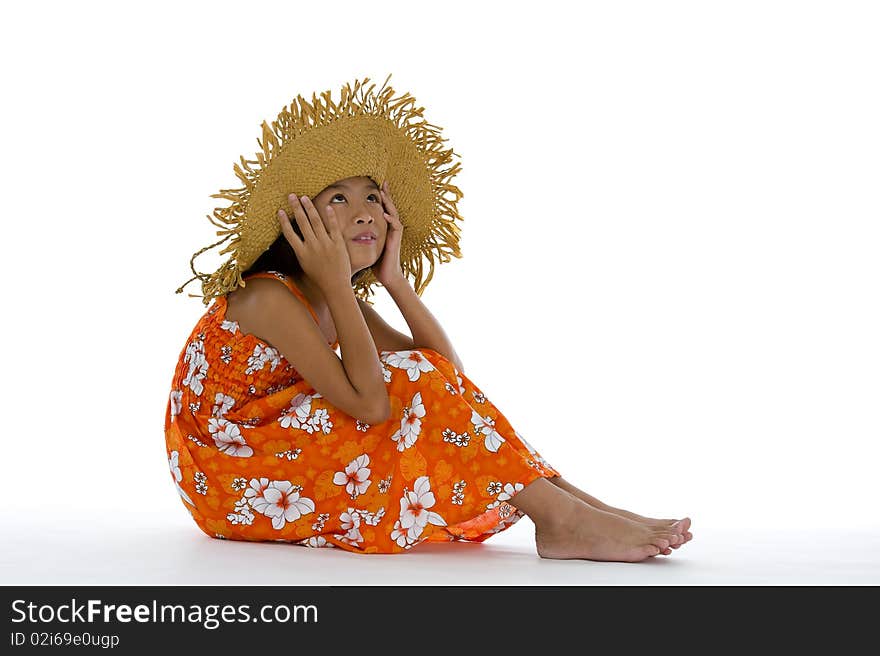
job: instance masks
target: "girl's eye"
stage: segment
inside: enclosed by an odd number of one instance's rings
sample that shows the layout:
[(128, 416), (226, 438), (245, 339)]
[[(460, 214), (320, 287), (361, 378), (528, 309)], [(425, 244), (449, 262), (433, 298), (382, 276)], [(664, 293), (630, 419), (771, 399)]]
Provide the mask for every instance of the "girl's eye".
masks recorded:
[[(343, 194), (339, 193), (336, 193), (330, 200), (334, 200), (339, 197), (344, 199), (345, 198)], [(373, 193), (369, 196), (377, 200), (379, 198), (377, 194)]]

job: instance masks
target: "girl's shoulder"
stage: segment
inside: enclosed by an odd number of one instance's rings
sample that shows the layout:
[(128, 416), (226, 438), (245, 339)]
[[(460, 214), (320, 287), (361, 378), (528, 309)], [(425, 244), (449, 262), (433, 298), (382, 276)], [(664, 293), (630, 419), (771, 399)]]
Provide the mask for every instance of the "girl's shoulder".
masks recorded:
[(312, 318), (326, 334), (334, 334), (334, 329), (330, 326), (324, 326), (303, 292), (296, 286), (291, 277), (280, 272), (273, 271), (250, 274), (244, 277), (245, 285), (226, 295), (224, 302), (224, 311), (226, 320), (236, 322), (245, 333), (251, 333), (249, 319), (252, 313), (264, 310), (278, 290), (278, 282), (283, 283), (291, 294), (295, 296), (305, 307)]
[[(290, 276), (282, 272), (270, 270), (250, 273), (246, 274), (241, 278), (245, 281), (245, 285), (234, 291), (242, 291), (247, 289), (247, 282), (251, 280), (274, 280), (282, 283), (293, 293), (297, 295), (301, 293), (294, 283)], [(256, 286), (259, 286), (263, 283), (257, 283)]]
[(267, 271), (251, 273), (244, 276), (245, 285), (238, 288), (225, 296), (228, 307), (234, 309), (238, 306), (246, 305), (245, 301), (250, 300), (253, 296), (259, 297), (264, 296), (268, 290), (270, 294), (276, 292), (278, 283), (283, 284), (289, 292), (308, 305), (307, 299), (295, 284), (290, 276), (278, 271)]

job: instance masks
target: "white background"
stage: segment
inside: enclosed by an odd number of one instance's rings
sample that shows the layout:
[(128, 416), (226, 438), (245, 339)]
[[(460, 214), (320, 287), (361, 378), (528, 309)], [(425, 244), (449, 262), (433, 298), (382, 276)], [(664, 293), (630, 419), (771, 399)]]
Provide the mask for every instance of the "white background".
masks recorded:
[[(123, 526), (151, 512), (178, 523), (191, 522), (170, 480), (162, 428), (173, 369), (192, 327), (204, 310), (197, 281), (173, 293), (188, 278), (191, 253), (218, 239), (206, 216), (221, 203), (209, 195), (239, 185), (232, 164), (255, 155), (261, 126), (294, 98), (367, 77), (413, 94), (461, 157), (462, 258), (440, 266), (422, 299), (445, 327), (470, 377), (531, 443), (571, 481), (609, 503), (651, 516), (692, 516), (696, 543), (700, 528), (880, 530), (876, 475), (878, 466), (880, 174), (880, 10), (871, 2), (366, 3), (216, 2), (206, 3), (15, 3), (6, 8), (0, 38), (2, 88), (4, 312), (4, 512), (26, 516), (36, 534), (64, 518)], [(381, 287), (376, 308), (396, 328), (407, 326)], [(207, 253), (196, 261), (202, 272), (221, 261)]]

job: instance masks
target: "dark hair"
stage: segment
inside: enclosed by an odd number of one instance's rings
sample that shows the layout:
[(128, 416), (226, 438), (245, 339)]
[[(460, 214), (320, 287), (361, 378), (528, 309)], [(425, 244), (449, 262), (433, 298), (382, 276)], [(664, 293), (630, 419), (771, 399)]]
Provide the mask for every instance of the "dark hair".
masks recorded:
[[(276, 239), (257, 259), (247, 270), (242, 273), (242, 277), (258, 272), (276, 271), (292, 277), (303, 271), (296, 254), (282, 232)], [(350, 280), (353, 287), (370, 269), (368, 267), (354, 274)], [(295, 231), (299, 236), (299, 230), (294, 226)]]

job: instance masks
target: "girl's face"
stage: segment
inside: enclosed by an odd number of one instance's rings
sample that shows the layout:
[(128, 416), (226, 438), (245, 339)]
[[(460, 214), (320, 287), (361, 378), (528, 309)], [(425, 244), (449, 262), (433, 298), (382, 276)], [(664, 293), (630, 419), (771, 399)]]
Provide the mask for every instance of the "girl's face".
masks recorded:
[[(326, 226), (327, 216), (326, 205), (332, 206), (340, 231), (346, 242), (351, 264), (352, 275), (363, 269), (370, 267), (379, 259), (383, 251), (387, 232), (387, 227), (379, 187), (371, 178), (364, 176), (341, 179), (328, 186), (312, 199)], [(374, 241), (354, 241), (355, 236), (368, 231), (376, 237)]]

